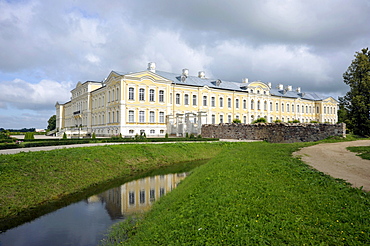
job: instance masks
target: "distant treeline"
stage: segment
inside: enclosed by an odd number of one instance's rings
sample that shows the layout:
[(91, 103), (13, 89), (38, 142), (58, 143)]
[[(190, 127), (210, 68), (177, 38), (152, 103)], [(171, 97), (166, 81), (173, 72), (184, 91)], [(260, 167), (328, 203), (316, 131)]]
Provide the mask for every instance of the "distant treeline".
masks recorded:
[(11, 132), (34, 132), (37, 130), (34, 128), (30, 128), (14, 129), (8, 129), (0, 128), (0, 132), (5, 131), (5, 130)]

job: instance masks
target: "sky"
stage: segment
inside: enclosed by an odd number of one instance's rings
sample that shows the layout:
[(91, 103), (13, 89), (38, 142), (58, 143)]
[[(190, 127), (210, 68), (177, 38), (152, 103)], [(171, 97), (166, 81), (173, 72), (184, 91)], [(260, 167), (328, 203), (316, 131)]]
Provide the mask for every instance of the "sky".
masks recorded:
[(281, 84), (301, 87), (303, 92), (315, 92), (336, 98), (344, 95), (349, 89), (343, 82), (342, 76), (354, 58), (355, 53), (370, 46), (370, 0), (227, 0), (188, 0), (184, 1), (170, 0), (112, 0), (108, 1), (88, 0), (67, 0), (59, 1), (37, 0), (0, 0), (0, 128), (12, 129), (31, 128), (43, 129), (47, 127), (47, 121), (55, 112), (55, 102), (64, 103), (70, 99), (70, 91), (80, 81), (103, 81), (112, 70), (122, 72), (134, 72), (146, 70), (148, 62), (155, 62), (157, 70), (179, 73), (187, 67), (190, 75), (197, 75), (198, 71), (205, 71), (206, 77), (231, 81), (240, 81), (244, 78), (254, 81), (271, 82), (273, 87)]

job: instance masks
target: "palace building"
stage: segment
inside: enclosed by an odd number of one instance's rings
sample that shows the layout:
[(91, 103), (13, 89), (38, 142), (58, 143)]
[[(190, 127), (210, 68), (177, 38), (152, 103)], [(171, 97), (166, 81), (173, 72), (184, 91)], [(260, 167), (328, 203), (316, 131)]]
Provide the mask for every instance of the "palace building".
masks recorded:
[(109, 76), (102, 82), (93, 81), (79, 82), (71, 92), (71, 100), (63, 104), (56, 102), (57, 135), (61, 136), (65, 131), (68, 136), (81, 136), (94, 133), (98, 136), (107, 136), (120, 135), (130, 137), (144, 133), (149, 137), (164, 136), (165, 134), (182, 136), (186, 133), (200, 134), (201, 124), (212, 124), (229, 123), (238, 118), (242, 123), (249, 124), (259, 118), (264, 118), (269, 122), (281, 121), (286, 122), (297, 120), (304, 124), (314, 121), (325, 123), (337, 123), (337, 101), (332, 97), (325, 97), (316, 93), (305, 93), (299, 87), (294, 89), (290, 86), (278, 85), (273, 88), (271, 84), (258, 81), (249, 82), (247, 78), (239, 82), (234, 82), (207, 78), (204, 72), (200, 71), (197, 76), (191, 76), (188, 69), (183, 69), (181, 73), (173, 73), (156, 70), (155, 63), (149, 63), (147, 70), (132, 73), (110, 72)]

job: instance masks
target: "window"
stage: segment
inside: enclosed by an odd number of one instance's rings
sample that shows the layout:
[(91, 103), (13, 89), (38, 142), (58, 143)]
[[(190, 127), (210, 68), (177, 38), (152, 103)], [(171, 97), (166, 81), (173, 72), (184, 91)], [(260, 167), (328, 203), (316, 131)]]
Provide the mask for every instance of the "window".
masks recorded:
[(223, 115), (220, 115), (220, 124), (224, 123), (223, 122)]
[(175, 99), (176, 101), (175, 102), (176, 104), (180, 104), (180, 95), (181, 94), (177, 93)]
[(165, 195), (165, 191), (164, 187), (160, 187), (160, 197), (164, 196)]
[(145, 90), (142, 88), (140, 88), (139, 91), (139, 99), (140, 101), (144, 101), (145, 99)]
[(193, 95), (193, 106), (196, 106), (197, 104), (197, 96), (195, 95)]
[(306, 106), (306, 113), (308, 113), (308, 106)]
[(324, 107), (324, 114), (326, 114), (326, 107)]
[(203, 106), (207, 106), (207, 96), (203, 96)]
[(129, 122), (132, 123), (134, 122), (134, 111), (130, 110), (129, 113)]
[(184, 103), (185, 105), (189, 105), (189, 96), (190, 95), (186, 94), (184, 96)]
[(294, 112), (294, 104), (292, 104), (292, 112)]
[(150, 202), (151, 202), (155, 201), (155, 189), (150, 189)]
[(304, 113), (304, 106), (302, 104), (302, 113)]
[(299, 113), (300, 106), (298, 104), (297, 107), (297, 113)]
[(117, 88), (116, 93), (116, 100), (119, 100), (119, 88)]
[(129, 134), (133, 134), (134, 132), (133, 128), (132, 130), (131, 128), (129, 131)]
[(243, 100), (243, 109), (246, 109), (247, 105), (246, 100)]
[(239, 106), (239, 99), (236, 99), (235, 102), (235, 106), (238, 110)]
[(231, 115), (228, 115), (228, 123), (231, 123), (232, 122)]
[(134, 100), (134, 88), (130, 87), (129, 90), (129, 100)]
[(115, 114), (116, 113), (112, 112), (112, 122), (115, 122)]
[(113, 88), (112, 93), (112, 101), (114, 101), (115, 91)]
[(159, 123), (164, 123), (164, 112), (159, 112)]
[(274, 110), (279, 111), (279, 106), (277, 102), (276, 105), (276, 109)]
[(149, 121), (150, 123), (154, 123), (155, 121), (155, 112), (154, 111), (150, 111), (149, 114)]
[(270, 111), (274, 110), (273, 109), (273, 104), (274, 103), (270, 102)]
[(228, 108), (231, 108), (231, 98), (228, 98)]
[(291, 105), (287, 104), (287, 112), (291, 111), (290, 110), (290, 106)]
[(110, 102), (110, 90), (108, 93), (108, 102)]
[(170, 93), (170, 104), (174, 103), (172, 101), (172, 93)]
[(139, 111), (139, 121), (140, 123), (144, 123), (145, 121), (145, 112), (143, 111)]
[(140, 197), (139, 195), (140, 204), (144, 204), (145, 202), (145, 190), (140, 190)]
[(254, 100), (251, 100), (251, 110), (254, 110)]
[(211, 106), (214, 107), (215, 107), (215, 97), (211, 97)]
[(129, 205), (134, 205), (135, 203), (135, 192), (134, 191), (130, 191), (129, 194)]
[(163, 134), (164, 132), (164, 130), (160, 130), (160, 134)]
[(247, 122), (247, 117), (245, 116), (243, 116), (243, 123), (246, 124)]
[(155, 134), (155, 130), (153, 129), (151, 129), (150, 132), (150, 134)]
[(284, 112), (284, 104), (282, 102), (281, 107), (281, 111)]
[(149, 94), (149, 101), (154, 102), (155, 100), (154, 93), (154, 89), (150, 89)]
[(317, 107), (316, 112), (317, 113), (319, 113), (319, 107)]
[(219, 99), (219, 107), (223, 107), (223, 99), (221, 96)]
[(165, 91), (161, 90), (159, 92), (159, 102), (164, 102), (164, 92)]
[(212, 115), (212, 124), (215, 124), (215, 115)]
[(260, 101), (257, 101), (257, 110), (260, 110)]
[(116, 122), (120, 122), (119, 119), (119, 111), (116, 111), (116, 118), (117, 118)]
[(108, 112), (108, 123), (112, 122), (111, 121), (111, 114), (112, 113)]

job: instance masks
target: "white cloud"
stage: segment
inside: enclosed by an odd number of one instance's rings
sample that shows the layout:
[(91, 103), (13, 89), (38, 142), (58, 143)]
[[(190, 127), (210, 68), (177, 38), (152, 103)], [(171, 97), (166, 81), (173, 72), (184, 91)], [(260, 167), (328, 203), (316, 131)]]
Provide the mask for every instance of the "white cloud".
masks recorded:
[(16, 79), (12, 81), (4, 81), (0, 82), (0, 91), (2, 92), (2, 96), (0, 100), (0, 104), (20, 109), (29, 109), (36, 110), (53, 109), (56, 101), (60, 101), (64, 103), (70, 96), (70, 91), (73, 86), (71, 82), (66, 82), (60, 83), (55, 81), (47, 80), (41, 80), (38, 84), (33, 84), (20, 79)]

